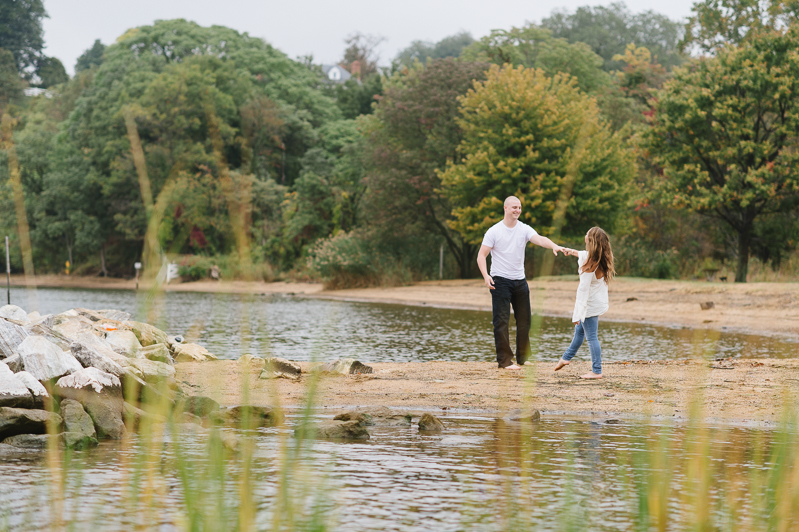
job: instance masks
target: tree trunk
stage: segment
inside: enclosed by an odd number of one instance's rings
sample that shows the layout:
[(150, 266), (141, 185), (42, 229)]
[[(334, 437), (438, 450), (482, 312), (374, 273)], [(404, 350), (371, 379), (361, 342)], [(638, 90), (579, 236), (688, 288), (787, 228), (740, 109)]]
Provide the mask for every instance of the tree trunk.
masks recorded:
[(461, 249), (459, 269), (460, 271), (460, 279), (466, 279), (471, 278), (473, 269), (474, 268), (476, 255), (474, 245), (463, 243)]
[(740, 282), (745, 283), (747, 278), (751, 236), (751, 224), (744, 227), (744, 229), (739, 231), (738, 238), (738, 249), (737, 266), (735, 280), (736, 283)]
[(101, 248), (101, 273), (103, 277), (108, 277), (108, 273), (106, 268), (104, 252), (104, 246), (105, 248), (104, 244)]

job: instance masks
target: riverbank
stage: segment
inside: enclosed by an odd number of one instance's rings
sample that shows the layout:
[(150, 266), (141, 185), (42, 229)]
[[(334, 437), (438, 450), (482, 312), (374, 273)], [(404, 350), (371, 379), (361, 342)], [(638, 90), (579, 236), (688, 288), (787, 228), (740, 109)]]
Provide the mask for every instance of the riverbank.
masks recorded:
[[(346, 376), (325, 376), (320, 379), (314, 405), (332, 411), (386, 407), (402, 411), (433, 410), (439, 415), (452, 411), (482, 413), (502, 412), (526, 406), (540, 410), (544, 414), (590, 415), (602, 418), (652, 416), (674, 419), (688, 419), (693, 405), (699, 405), (697, 415), (704, 421), (757, 425), (779, 422), (787, 405), (795, 405), (799, 396), (799, 360), (754, 360), (733, 359), (713, 362), (695, 360), (605, 363), (603, 380), (585, 381), (577, 377), (590, 370), (589, 362), (576, 360), (558, 373), (553, 372), (554, 361), (526, 366), (522, 373), (498, 369), (492, 362), (374, 363), (374, 374)], [(188, 394), (210, 396), (223, 405), (250, 404), (296, 407), (305, 403), (310, 376), (304, 375), (298, 382), (284, 379), (263, 380), (258, 378), (260, 371), (229, 360), (176, 364), (176, 380)], [(311, 363), (299, 363), (305, 373)]]
[[(732, 331), (799, 338), (799, 283), (749, 283), (743, 284), (712, 282), (617, 278), (609, 288), (610, 310), (603, 316), (604, 320)], [(166, 291), (265, 294), (285, 294), (353, 301), (361, 301), (491, 311), (491, 298), (481, 279), (466, 280), (429, 281), (406, 286), (339, 290), (327, 291), (320, 283), (221, 281), (203, 281), (173, 284), (165, 287)], [(575, 277), (552, 277), (529, 281), (533, 311), (544, 316), (571, 317), (577, 283)], [(36, 277), (36, 286), (49, 287), (132, 290), (136, 287), (133, 280), (48, 275)], [(11, 284), (24, 287), (24, 277), (14, 276)], [(700, 303), (713, 302), (713, 309), (701, 310)]]

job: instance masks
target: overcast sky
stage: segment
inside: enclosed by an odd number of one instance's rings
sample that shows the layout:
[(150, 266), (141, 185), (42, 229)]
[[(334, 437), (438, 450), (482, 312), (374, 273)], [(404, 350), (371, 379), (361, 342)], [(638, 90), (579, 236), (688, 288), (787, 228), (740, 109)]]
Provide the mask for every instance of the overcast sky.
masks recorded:
[[(71, 75), (78, 56), (98, 38), (106, 45), (110, 44), (128, 28), (150, 24), (159, 19), (185, 18), (204, 26), (223, 25), (264, 39), (293, 58), (312, 54), (316, 63), (335, 63), (341, 56), (344, 48), (343, 39), (355, 32), (379, 35), (387, 39), (381, 47), (381, 64), (387, 64), (398, 52), (415, 40), (435, 41), (463, 30), (470, 32), (475, 38), (485, 35), (492, 29), (507, 28), (541, 20), (554, 9), (565, 8), (571, 10), (582, 5), (609, 5), (610, 1), (582, 0), (559, 0), (555, 2), (537, 2), (517, 0), (405, 0), (388, 2), (379, 0), (140, 0), (129, 2), (114, 0), (44, 0), (50, 18), (44, 21), (46, 54), (60, 59)], [(627, 5), (633, 13), (653, 9), (680, 21), (688, 16), (694, 0), (674, 0), (664, 3), (651, 0), (627, 0)]]

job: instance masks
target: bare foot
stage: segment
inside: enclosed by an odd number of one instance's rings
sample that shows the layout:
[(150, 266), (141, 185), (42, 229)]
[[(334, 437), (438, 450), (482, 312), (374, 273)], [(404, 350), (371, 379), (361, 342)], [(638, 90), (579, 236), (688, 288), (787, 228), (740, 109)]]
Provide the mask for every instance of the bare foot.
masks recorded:
[(513, 364), (511, 365), (506, 367), (503, 369), (510, 370), (520, 370), (521, 368), (521, 367), (515, 364)]
[(558, 371), (567, 365), (571, 364), (570, 363), (570, 362), (563, 359), (560, 359), (558, 363), (554, 369), (554, 371)]
[(603, 374), (598, 374), (591, 372), (588, 373), (580, 376), (581, 379), (599, 379), (603, 378)]

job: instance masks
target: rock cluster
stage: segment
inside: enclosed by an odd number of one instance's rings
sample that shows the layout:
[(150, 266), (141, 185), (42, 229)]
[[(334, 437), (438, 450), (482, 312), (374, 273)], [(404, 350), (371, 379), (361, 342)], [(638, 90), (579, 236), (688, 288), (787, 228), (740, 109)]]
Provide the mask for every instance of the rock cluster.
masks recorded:
[[(81, 448), (94, 445), (101, 439), (121, 439), (127, 430), (134, 430), (144, 421), (157, 422), (166, 421), (165, 416), (148, 412), (156, 409), (174, 414), (182, 421), (237, 422), (243, 412), (229, 409), (220, 414), (219, 405), (207, 398), (186, 397), (175, 382), (174, 362), (181, 360), (201, 361), (216, 360), (215, 356), (199, 345), (182, 343), (182, 339), (168, 336), (165, 332), (149, 324), (133, 321), (130, 314), (115, 310), (93, 310), (77, 308), (55, 315), (26, 314), (19, 306), (7, 305), (0, 308), (0, 441), (3, 445), (41, 450), (51, 444), (73, 448)], [(264, 425), (282, 420), (276, 412), (250, 409), (245, 418)], [(210, 419), (215, 411), (219, 419)]]

